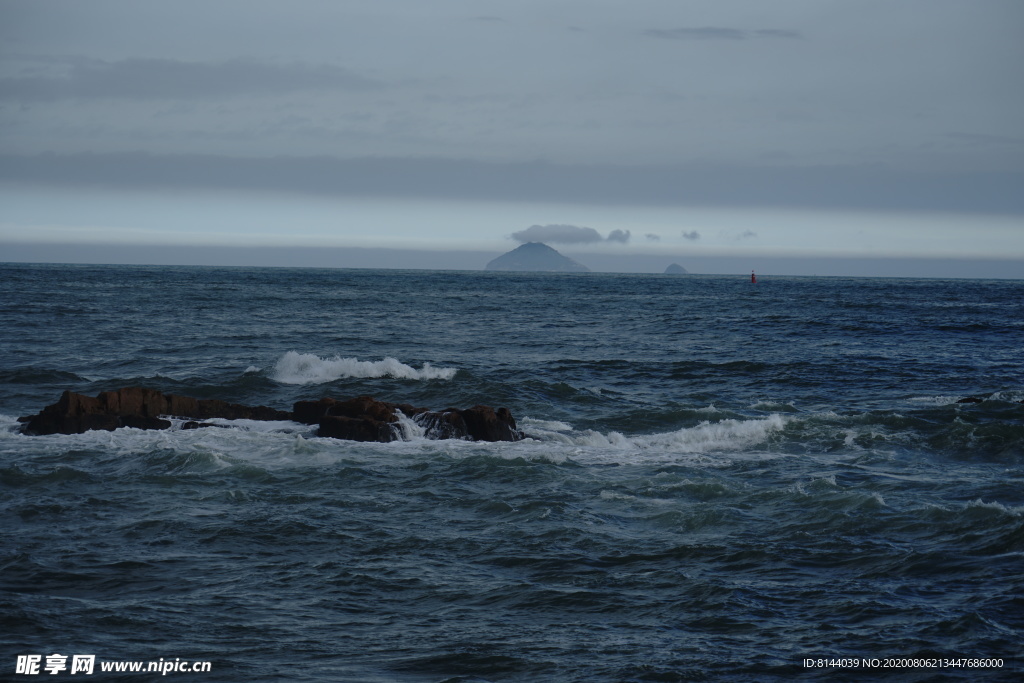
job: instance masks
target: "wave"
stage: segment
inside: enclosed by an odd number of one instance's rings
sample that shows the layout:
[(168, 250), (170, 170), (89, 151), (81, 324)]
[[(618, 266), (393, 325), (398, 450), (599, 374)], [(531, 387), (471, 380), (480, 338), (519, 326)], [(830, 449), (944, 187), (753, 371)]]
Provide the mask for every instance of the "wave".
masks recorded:
[(935, 395), (933, 396), (919, 396), (911, 397), (906, 400), (910, 403), (919, 404), (927, 406), (946, 406), (955, 404), (964, 396), (958, 395)]
[(379, 361), (361, 361), (356, 358), (322, 358), (313, 354), (301, 354), (294, 351), (288, 351), (276, 363), (270, 375), (271, 379), (287, 384), (321, 384), (344, 378), (373, 378), (390, 377), (398, 379), (425, 380), (451, 380), (455, 375), (458, 369), (452, 368), (433, 367), (430, 363), (424, 363), (420, 369), (407, 365), (392, 357), (387, 357)]
[(578, 430), (568, 423), (552, 420), (520, 420), (529, 437), (521, 442), (477, 442), (457, 439), (439, 440), (428, 438), (425, 428), (401, 414), (395, 427), (397, 441), (388, 443), (350, 442), (316, 436), (316, 427), (287, 421), (214, 420), (215, 426), (197, 429), (148, 430), (122, 428), (113, 432), (95, 431), (75, 435), (23, 436), (14, 417), (0, 415), (0, 452), (7, 450), (49, 457), (62, 453), (90, 452), (103, 461), (130, 468), (167, 468), (166, 457), (185, 459), (174, 465), (175, 472), (211, 471), (251, 464), (268, 471), (346, 462), (374, 462), (383, 454), (400, 457), (445, 456), (458, 460), (480, 456), (511, 460), (616, 464), (652, 461), (669, 463), (706, 462), (706, 456), (749, 457), (753, 454), (763, 455), (765, 443), (793, 417), (774, 415), (762, 419), (707, 422), (672, 432), (627, 436), (615, 431)]
[(92, 379), (71, 372), (33, 366), (29, 367), (0, 371), (0, 384), (36, 384), (73, 383), (92, 382)]
[(592, 430), (576, 431), (566, 423), (524, 418), (520, 424), (530, 438), (546, 442), (554, 442), (569, 445), (642, 451), (662, 451), (670, 453), (697, 454), (713, 452), (746, 450), (765, 442), (773, 433), (780, 432), (793, 417), (773, 414), (763, 418), (746, 420), (726, 419), (715, 422), (707, 421), (671, 432), (632, 436), (628, 437), (616, 431), (605, 433)]
[(907, 402), (928, 406), (945, 406), (959, 404), (964, 398), (979, 399), (983, 402), (1004, 403), (1019, 403), (1024, 402), (1024, 392), (1017, 390), (1002, 390), (987, 395), (981, 394), (969, 396), (966, 394), (923, 396), (908, 397)]
[(399, 413), (394, 429), (398, 441), (374, 445), (317, 437), (316, 426), (283, 421), (214, 420), (215, 426), (197, 430), (182, 430), (176, 419), (171, 430), (148, 432), (125, 428), (112, 432), (91, 432), (79, 435), (23, 436), (15, 416), (0, 415), (0, 452), (11, 447), (15, 452), (87, 449), (118, 453), (145, 451), (152, 447), (175, 451), (200, 446), (248, 460), (247, 451), (266, 453), (266, 467), (276, 459), (274, 453), (283, 454), (286, 462), (303, 462), (305, 458), (294, 453), (297, 443), (304, 444), (299, 450), (317, 458), (351, 457), (369, 452), (449, 454), (457, 457), (485, 454), (500, 457), (603, 463), (672, 462), (708, 463), (805, 455), (848, 457), (890, 460), (905, 454), (925, 453), (945, 459), (1019, 463), (1024, 453), (1024, 426), (1012, 419), (972, 422), (959, 418), (943, 421), (885, 412), (844, 415), (828, 412), (811, 414), (772, 413), (760, 416), (691, 416), (683, 428), (655, 429), (625, 433), (591, 423), (578, 427), (566, 420), (524, 416), (517, 421), (528, 439), (517, 443), (496, 443), (433, 439), (425, 427)]

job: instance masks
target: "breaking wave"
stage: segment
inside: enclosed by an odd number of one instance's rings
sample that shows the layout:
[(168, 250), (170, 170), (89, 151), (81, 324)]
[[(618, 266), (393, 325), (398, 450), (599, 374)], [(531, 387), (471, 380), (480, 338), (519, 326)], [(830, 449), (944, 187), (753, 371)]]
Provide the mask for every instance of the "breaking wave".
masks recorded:
[(748, 449), (763, 443), (773, 434), (782, 430), (791, 418), (782, 415), (774, 414), (761, 419), (747, 420), (724, 419), (718, 422), (705, 421), (695, 426), (671, 432), (627, 437), (616, 431), (605, 433), (592, 430), (576, 431), (565, 423), (524, 418), (521, 425), (529, 436), (539, 440), (579, 446), (606, 447), (623, 450), (648, 450), (691, 454), (721, 451), (735, 451)]
[(356, 358), (322, 358), (312, 354), (304, 354), (288, 351), (276, 363), (270, 375), (271, 379), (286, 384), (322, 384), (344, 378), (371, 378), (390, 377), (399, 379), (428, 380), (436, 379), (451, 380), (458, 370), (454, 368), (433, 367), (430, 363), (424, 363), (420, 369), (407, 365), (392, 357), (387, 357), (379, 361), (361, 361)]

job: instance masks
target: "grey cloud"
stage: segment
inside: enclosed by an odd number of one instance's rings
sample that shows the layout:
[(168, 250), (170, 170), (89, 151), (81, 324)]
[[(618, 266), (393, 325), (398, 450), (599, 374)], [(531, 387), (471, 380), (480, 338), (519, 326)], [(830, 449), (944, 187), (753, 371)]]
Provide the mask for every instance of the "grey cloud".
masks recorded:
[(802, 34), (798, 31), (785, 29), (761, 29), (753, 31), (754, 37), (769, 38), (796, 39), (798, 40), (803, 38)]
[(652, 233), (647, 233), (646, 235), (645, 233), (645, 238), (650, 241), (660, 241), (661, 238), (660, 235)]
[(653, 37), (671, 40), (744, 40), (747, 36), (746, 32), (738, 29), (717, 27), (702, 27), (700, 28), (654, 29), (645, 30), (644, 34)]
[(527, 229), (512, 234), (512, 238), (521, 242), (547, 242), (568, 244), (573, 243), (590, 243), (602, 241), (600, 234), (592, 228), (563, 224), (551, 224), (549, 225), (534, 225)]
[(700, 237), (700, 233), (694, 230), (689, 232), (682, 232), (681, 236), (685, 239), (692, 241), (698, 240)]
[(110, 62), (87, 59), (65, 60), (69, 67), (64, 75), (10, 77), (0, 79), (0, 98), (24, 101), (49, 101), (72, 98), (127, 99), (192, 99), (243, 94), (278, 94), (303, 90), (369, 90), (378, 88), (381, 84), (338, 66), (326, 64), (274, 64), (239, 59), (222, 62), (192, 62), (162, 59), (132, 59)]
[(956, 132), (954, 133), (948, 133), (946, 137), (972, 144), (981, 145), (995, 145), (999, 146), (1006, 145), (1024, 145), (1024, 138), (999, 135), (976, 133), (966, 133)]
[(822, 166), (766, 166), (754, 168), (707, 164), (663, 166), (563, 165), (538, 162), (498, 163), (433, 158), (235, 157), (196, 154), (158, 155), (139, 153), (111, 153), (47, 154), (33, 155), (0, 154), (0, 180), (55, 186), (94, 186), (143, 189), (160, 188), (226, 190), (279, 191), (314, 195), (555, 202), (600, 205), (778, 207), (946, 211), (1024, 214), (1024, 173), (1018, 171), (941, 173), (902, 171), (879, 165)]
[(607, 240), (625, 244), (630, 240), (632, 231), (617, 229), (608, 234)]
[(754, 38), (761, 38), (798, 39), (803, 37), (798, 31), (782, 29), (760, 29), (752, 31), (725, 27), (695, 27), (693, 28), (659, 29), (649, 29), (644, 31), (645, 35), (656, 38), (679, 41), (702, 40), (715, 40), (736, 41)]
[(756, 232), (749, 230), (747, 230), (735, 236), (736, 241), (757, 238), (758, 234)]

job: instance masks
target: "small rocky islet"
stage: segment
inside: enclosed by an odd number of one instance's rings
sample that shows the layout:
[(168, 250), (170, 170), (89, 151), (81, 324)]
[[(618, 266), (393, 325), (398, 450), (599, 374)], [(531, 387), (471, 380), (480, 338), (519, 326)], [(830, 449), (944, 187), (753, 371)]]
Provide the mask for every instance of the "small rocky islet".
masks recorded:
[(381, 401), (369, 396), (340, 400), (328, 397), (296, 402), (290, 412), (262, 406), (247, 406), (214, 399), (201, 399), (164, 393), (144, 387), (129, 387), (99, 393), (95, 398), (65, 390), (57, 402), (45, 407), (37, 414), (19, 418), (22, 433), (29, 435), (78, 434), (93, 430), (111, 431), (123, 427), (154, 430), (169, 429), (175, 424), (168, 417), (176, 417), (182, 430), (218, 426), (214, 419), (274, 421), (289, 420), (318, 427), (317, 436), (365, 442), (389, 442), (401, 439), (400, 414), (422, 427), (426, 439), (461, 439), (479, 441), (517, 441), (524, 438), (509, 409), (478, 405), (466, 409), (450, 408), (437, 411), (405, 404)]

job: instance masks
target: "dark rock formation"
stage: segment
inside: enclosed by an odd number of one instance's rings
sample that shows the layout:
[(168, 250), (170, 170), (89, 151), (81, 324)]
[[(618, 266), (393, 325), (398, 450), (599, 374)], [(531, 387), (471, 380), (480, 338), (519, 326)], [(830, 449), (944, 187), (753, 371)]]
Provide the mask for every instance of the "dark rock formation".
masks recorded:
[(589, 272), (589, 268), (561, 254), (554, 249), (540, 242), (528, 242), (492, 260), (486, 265), (485, 270), (494, 271), (570, 272)]
[(386, 442), (400, 438), (399, 413), (411, 419), (423, 429), (428, 438), (440, 439), (455, 438), (485, 441), (516, 441), (524, 438), (508, 409), (478, 405), (462, 410), (452, 408), (437, 412), (404, 404), (389, 403), (366, 396), (341, 401), (326, 397), (316, 401), (300, 401), (294, 404), (293, 413), (261, 406), (252, 407), (210, 399), (206, 400), (160, 393), (151, 389), (132, 387), (102, 393), (93, 398), (65, 390), (58, 401), (35, 415), (18, 419), (24, 424), (23, 432), (30, 435), (75, 434), (91, 430), (111, 431), (120, 427), (133, 427), (143, 429), (167, 429), (173, 424), (161, 415), (188, 419), (181, 429), (216, 426), (202, 420), (216, 419), (289, 420), (318, 426), (318, 435), (348, 440)]
[(300, 401), (295, 404), (292, 415), (295, 421), (319, 425), (318, 435), (351, 440), (387, 442), (399, 438), (398, 413), (403, 414), (422, 428), (428, 438), (439, 439), (457, 438), (484, 441), (517, 441), (523, 438), (509, 409), (479, 405), (463, 410), (452, 408), (437, 412), (404, 404), (397, 404), (379, 401), (367, 395), (345, 401), (323, 398), (318, 401)]
[(387, 442), (397, 439), (397, 425), (398, 419), (396, 411), (400, 410), (408, 415), (415, 410), (410, 406), (402, 406), (376, 400), (368, 396), (363, 396), (341, 402), (331, 398), (323, 398), (318, 401), (301, 401), (294, 404), (293, 413), (293, 420), (307, 424), (318, 424), (318, 436), (360, 441)]
[(957, 403), (960, 404), (972, 404), (981, 403), (985, 400), (980, 397), (966, 397), (958, 400)]
[(496, 409), (489, 406), (477, 405), (464, 410), (451, 408), (439, 412), (425, 411), (412, 416), (413, 421), (423, 427), (428, 438), (446, 439), (451, 438), (466, 438), (479, 441), (518, 441), (524, 437), (517, 427), (514, 419), (506, 407)]
[(414, 422), (424, 429), (424, 433), (430, 438), (439, 439), (465, 438), (469, 435), (468, 427), (461, 411), (450, 408), (439, 412), (429, 411), (419, 414), (413, 418)]
[(133, 427), (141, 429), (168, 429), (172, 423), (159, 416), (172, 416), (199, 419), (221, 418), (232, 419), (281, 420), (291, 419), (291, 414), (262, 406), (251, 407), (214, 400), (207, 400), (161, 393), (156, 390), (138, 387), (130, 387), (100, 393), (96, 398), (65, 391), (57, 402), (43, 409), (40, 413), (20, 419), (24, 424), (23, 433), (35, 435), (60, 434), (74, 434), (92, 430), (111, 431), (120, 427)]
[(688, 274), (688, 271), (683, 267), (676, 263), (672, 263), (674, 264), (669, 265), (664, 272), (664, 274)]
[(485, 441), (516, 441), (523, 438), (522, 433), (517, 429), (515, 421), (510, 412), (507, 408), (500, 408), (496, 410), (489, 406), (477, 405), (462, 411), (461, 415), (467, 426), (468, 437), (474, 440)]

